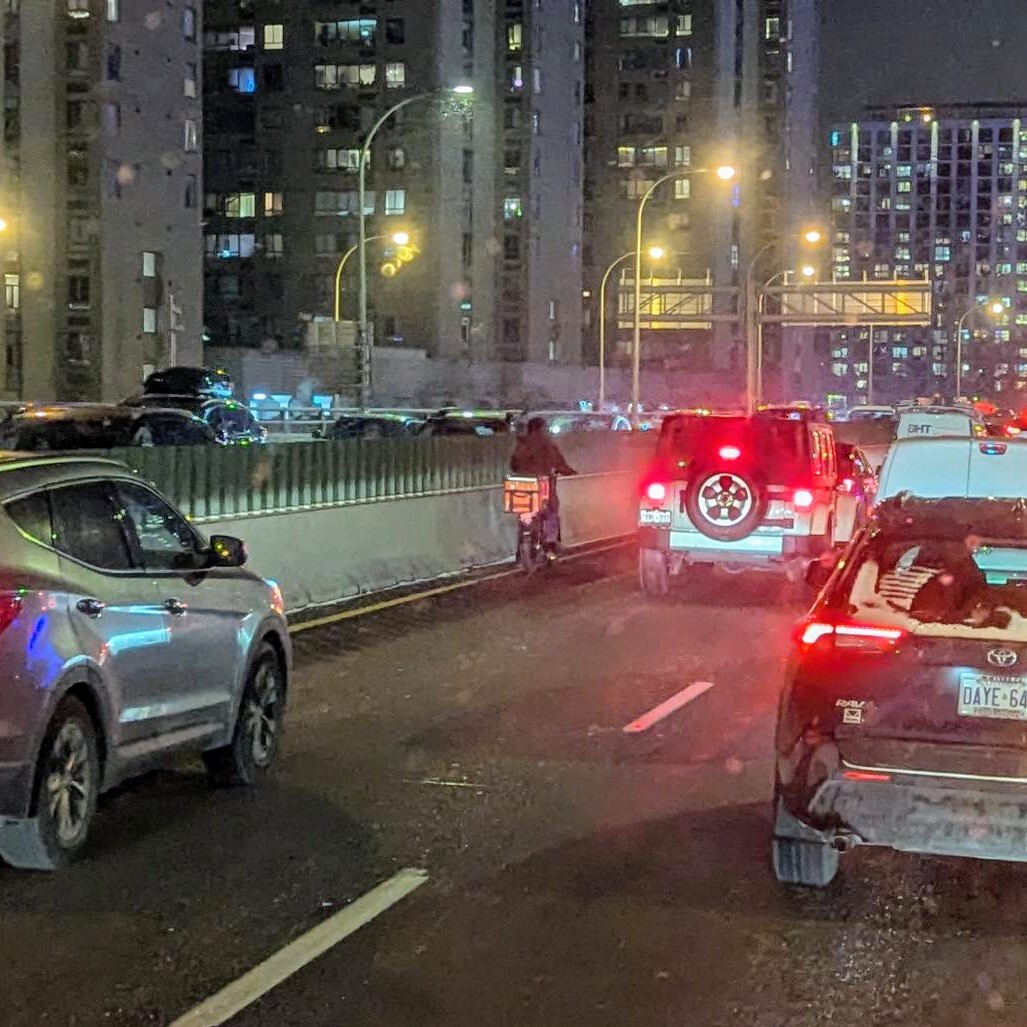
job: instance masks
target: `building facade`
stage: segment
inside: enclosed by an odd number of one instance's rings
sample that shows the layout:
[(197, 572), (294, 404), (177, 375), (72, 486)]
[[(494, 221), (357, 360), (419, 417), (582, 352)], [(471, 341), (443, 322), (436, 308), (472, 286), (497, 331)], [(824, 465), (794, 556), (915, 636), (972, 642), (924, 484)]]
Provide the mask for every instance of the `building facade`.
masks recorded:
[(138, 390), (146, 372), (168, 362), (195, 363), (201, 359), (202, 289), (201, 210), (200, 12), (193, 2), (169, 0), (158, 8), (122, 0), (4, 0), (2, 24), (4, 134), (0, 158), (0, 214), (7, 226), (0, 236), (5, 288), (4, 394), (33, 400), (119, 398)]
[[(826, 389), (852, 400), (866, 399), (872, 382), (874, 400), (885, 401), (935, 393), (950, 397), (955, 393), (956, 331), (962, 320), (962, 392), (1007, 402), (1027, 387), (1027, 109), (974, 104), (948, 108), (908, 107), (869, 110), (859, 121), (834, 126), (830, 131), (832, 246), (832, 272), (838, 279), (929, 277), (933, 284), (934, 322), (930, 328), (874, 330), (872, 376), (870, 331), (857, 327), (832, 333)], [(1000, 304), (1004, 312), (993, 314), (993, 305)]]
[[(679, 175), (659, 188), (647, 207), (644, 244), (659, 243), (667, 253), (659, 269), (644, 265), (642, 273), (699, 280), (709, 275), (715, 288), (741, 290), (750, 266), (755, 280), (791, 266), (790, 230), (804, 221), (815, 206), (816, 0), (592, 0), (588, 16), (588, 85), (586, 113), (586, 173), (585, 256), (587, 343), (594, 360), (599, 287), (605, 271), (619, 256), (634, 252), (637, 201), (658, 178), (675, 172)], [(643, 360), (694, 371), (718, 369), (740, 376), (744, 358), (742, 332), (738, 322), (643, 333)], [(710, 172), (723, 163), (739, 172), (727, 186)], [(779, 335), (770, 334), (767, 353), (778, 367), (782, 357)], [(720, 298), (720, 312), (739, 314), (738, 299)], [(630, 342), (623, 334), (619, 341), (620, 359), (627, 359)], [(610, 288), (608, 319), (617, 299)]]
[[(208, 335), (213, 344), (300, 348), (311, 322), (333, 317), (336, 269), (357, 241), (357, 171), (361, 144), (379, 117), (401, 100), (418, 98), (384, 123), (372, 142), (366, 197), (369, 307), (376, 343), (414, 347), (447, 359), (576, 362), (580, 354), (582, 20), (580, 5), (569, 0), (539, 6), (529, 0), (370, 0), (358, 6), (310, 0), (207, 0), (204, 33), (207, 114), (205, 259)], [(395, 231), (408, 232), (419, 253), (390, 279), (379, 268), (392, 256)], [(353, 320), (357, 311), (357, 259), (350, 259), (341, 274), (341, 316)], [(455, 86), (473, 86), (473, 96), (454, 96)]]

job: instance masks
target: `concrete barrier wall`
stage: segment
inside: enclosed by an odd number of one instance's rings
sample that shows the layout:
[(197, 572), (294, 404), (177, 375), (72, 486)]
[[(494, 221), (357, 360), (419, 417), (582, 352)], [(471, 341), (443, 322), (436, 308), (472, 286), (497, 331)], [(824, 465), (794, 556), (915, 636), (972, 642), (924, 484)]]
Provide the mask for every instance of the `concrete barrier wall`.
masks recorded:
[[(200, 521), (199, 527), (208, 534), (229, 534), (245, 538), (250, 552), (250, 568), (280, 583), (290, 613), (406, 583), (421, 582), (513, 559), (516, 539), (516, 519), (502, 511), (502, 487), (493, 486), (447, 494), (344, 505), (291, 512)], [(637, 512), (636, 471), (619, 471), (561, 479), (559, 487), (564, 544), (576, 545), (629, 534), (635, 530)]]

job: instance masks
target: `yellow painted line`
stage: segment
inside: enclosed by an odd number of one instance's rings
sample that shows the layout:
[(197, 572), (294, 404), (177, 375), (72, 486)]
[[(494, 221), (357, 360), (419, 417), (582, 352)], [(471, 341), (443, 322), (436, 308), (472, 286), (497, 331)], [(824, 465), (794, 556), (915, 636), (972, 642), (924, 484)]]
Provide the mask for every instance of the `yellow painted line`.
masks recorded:
[(199, 1005), (173, 1022), (170, 1027), (219, 1027), (300, 970), (408, 895), (428, 880), (427, 870), (408, 868), (402, 870), (328, 919), (304, 934)]
[[(360, 607), (335, 613), (289, 626), (289, 631), (292, 635), (327, 626), (453, 592), (482, 584), (524, 574), (520, 569), (515, 568), (449, 584)], [(614, 544), (581, 552), (571, 553), (561, 557), (559, 562), (566, 562), (602, 554), (628, 545), (632, 540), (628, 539)]]

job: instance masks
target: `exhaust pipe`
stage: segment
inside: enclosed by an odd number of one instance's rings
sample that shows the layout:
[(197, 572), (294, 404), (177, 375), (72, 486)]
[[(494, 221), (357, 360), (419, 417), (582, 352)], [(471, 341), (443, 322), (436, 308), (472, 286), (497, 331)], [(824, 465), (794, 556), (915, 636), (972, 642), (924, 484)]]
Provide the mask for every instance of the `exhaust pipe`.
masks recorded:
[(860, 840), (854, 835), (850, 833), (837, 833), (831, 839), (831, 846), (838, 852), (844, 854), (850, 852), (859, 844)]

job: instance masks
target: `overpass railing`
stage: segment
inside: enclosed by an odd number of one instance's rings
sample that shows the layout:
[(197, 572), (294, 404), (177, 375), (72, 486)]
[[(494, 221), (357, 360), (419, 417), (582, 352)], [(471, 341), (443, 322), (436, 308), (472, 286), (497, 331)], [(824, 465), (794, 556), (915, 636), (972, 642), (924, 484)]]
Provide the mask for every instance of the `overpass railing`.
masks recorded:
[[(441, 494), (500, 486), (508, 468), (514, 439), (510, 436), (486, 438), (426, 437), (297, 442), (289, 446), (215, 447), (133, 447), (109, 452), (158, 487), (194, 520), (218, 519)], [(653, 451), (654, 437), (618, 431), (562, 437), (559, 444), (568, 462), (581, 474), (635, 474)]]

